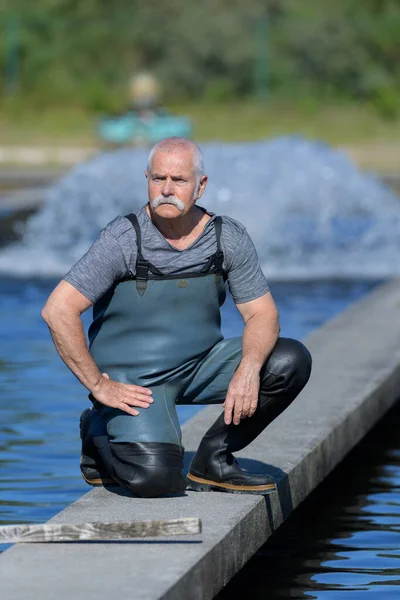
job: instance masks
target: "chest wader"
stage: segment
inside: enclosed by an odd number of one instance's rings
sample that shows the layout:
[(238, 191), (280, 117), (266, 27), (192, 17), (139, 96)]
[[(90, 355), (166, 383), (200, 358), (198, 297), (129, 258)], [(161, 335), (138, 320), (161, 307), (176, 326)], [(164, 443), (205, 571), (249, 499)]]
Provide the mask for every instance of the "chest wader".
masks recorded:
[[(142, 257), (140, 229), (133, 214), (130, 219), (136, 230), (138, 249), (136, 277), (119, 283), (95, 306), (93, 323), (89, 331), (91, 353), (100, 369), (116, 380), (152, 388), (154, 401), (148, 409), (139, 409), (140, 415), (135, 417), (100, 404), (93, 399), (94, 409), (83, 412), (81, 423), (83, 450), (81, 467), (84, 478), (92, 484), (116, 481), (129, 488), (138, 496), (155, 496), (183, 490), (185, 486), (181, 473), (183, 450), (175, 404), (211, 404), (224, 402), (229, 384), (241, 359), (242, 337), (223, 339), (220, 329), (220, 307), (225, 299), (225, 287), (222, 269), (223, 255), (220, 248), (221, 219), (217, 216), (215, 223), (218, 250), (209, 260), (201, 273), (166, 277)], [(312, 358), (304, 345), (295, 340), (280, 338), (261, 370), (259, 401), (255, 415), (242, 420), (239, 425), (225, 425), (223, 412), (204, 436), (190, 466), (188, 485), (198, 491), (211, 490), (266, 494), (276, 489), (273, 478), (267, 474), (257, 475), (241, 470), (232, 453), (246, 447), (294, 400), (309, 379)]]
[(220, 308), (226, 298), (225, 283), (222, 270), (223, 256), (220, 244), (221, 218), (216, 216), (215, 223), (217, 251), (208, 261), (200, 273), (185, 273), (179, 276), (164, 275), (142, 256), (140, 227), (135, 214), (127, 216), (135, 229), (138, 249), (135, 277), (117, 282), (95, 306), (93, 322), (89, 330), (90, 352), (100, 370), (117, 381), (151, 388), (154, 401), (147, 409), (138, 409), (140, 414), (136, 417), (93, 401), (95, 410), (90, 411), (90, 421), (82, 438), (95, 438), (95, 443), (108, 472), (115, 480), (130, 487), (137, 495), (154, 496), (184, 489), (185, 482), (181, 475), (183, 452), (180, 427), (175, 406), (194, 378), (199, 363), (222, 338)]

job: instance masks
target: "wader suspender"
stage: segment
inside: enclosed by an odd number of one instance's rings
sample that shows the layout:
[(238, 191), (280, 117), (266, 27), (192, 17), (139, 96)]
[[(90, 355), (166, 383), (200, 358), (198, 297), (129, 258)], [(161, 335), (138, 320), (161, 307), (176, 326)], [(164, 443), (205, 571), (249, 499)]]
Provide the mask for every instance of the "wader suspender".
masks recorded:
[[(136, 274), (132, 278), (136, 280), (136, 286), (139, 294), (143, 296), (147, 286), (148, 279), (157, 279), (161, 278), (168, 279), (176, 279), (178, 276), (174, 276), (165, 275), (142, 256), (141, 232), (138, 220), (136, 214), (132, 213), (125, 216), (132, 224), (136, 233), (138, 251), (136, 265)], [(199, 273), (183, 273), (179, 278), (197, 277), (210, 272), (214, 273), (216, 286), (218, 287), (224, 272), (222, 268), (224, 257), (220, 243), (222, 220), (220, 216), (216, 216), (214, 223), (217, 243), (217, 252), (209, 258), (206, 264)]]

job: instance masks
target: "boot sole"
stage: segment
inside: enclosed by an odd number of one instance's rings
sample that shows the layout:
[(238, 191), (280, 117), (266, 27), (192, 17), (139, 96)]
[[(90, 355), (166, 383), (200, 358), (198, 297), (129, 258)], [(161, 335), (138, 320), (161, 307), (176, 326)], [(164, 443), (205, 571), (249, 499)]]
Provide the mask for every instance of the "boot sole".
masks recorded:
[(101, 478), (88, 479), (83, 472), (81, 470), (81, 474), (83, 478), (89, 485), (94, 486), (117, 485), (115, 486), (120, 485), (113, 479), (112, 479), (104, 477), (105, 478), (99, 477)]
[(267, 484), (263, 486), (239, 486), (231, 484), (224, 484), (200, 478), (191, 474), (187, 474), (187, 480), (191, 490), (204, 492), (205, 491), (217, 491), (231, 493), (249, 493), (266, 495), (275, 492), (277, 489), (275, 484)]

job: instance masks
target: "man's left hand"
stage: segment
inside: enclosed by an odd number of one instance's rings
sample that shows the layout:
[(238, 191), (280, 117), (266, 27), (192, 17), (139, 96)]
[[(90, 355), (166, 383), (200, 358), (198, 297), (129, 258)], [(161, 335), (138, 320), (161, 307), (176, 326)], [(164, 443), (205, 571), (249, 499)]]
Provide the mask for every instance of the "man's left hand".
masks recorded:
[(250, 417), (255, 413), (258, 404), (260, 383), (260, 375), (259, 370), (249, 367), (239, 366), (234, 375), (229, 385), (226, 398), (223, 405), (224, 409), (224, 421), (228, 426), (232, 421), (237, 426), (243, 418)]

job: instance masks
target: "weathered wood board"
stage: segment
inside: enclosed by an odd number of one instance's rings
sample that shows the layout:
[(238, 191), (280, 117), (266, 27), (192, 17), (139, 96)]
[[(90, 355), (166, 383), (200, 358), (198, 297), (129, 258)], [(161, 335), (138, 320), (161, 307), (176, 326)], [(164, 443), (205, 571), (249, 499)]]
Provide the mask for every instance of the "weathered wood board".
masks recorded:
[(96, 522), (77, 524), (64, 524), (50, 523), (29, 525), (21, 524), (0, 526), (0, 543), (36, 542), (98, 541), (125, 540), (137, 538), (178, 535), (197, 534), (201, 532), (201, 520), (197, 518), (184, 518), (180, 519), (138, 521), (124, 522)]

